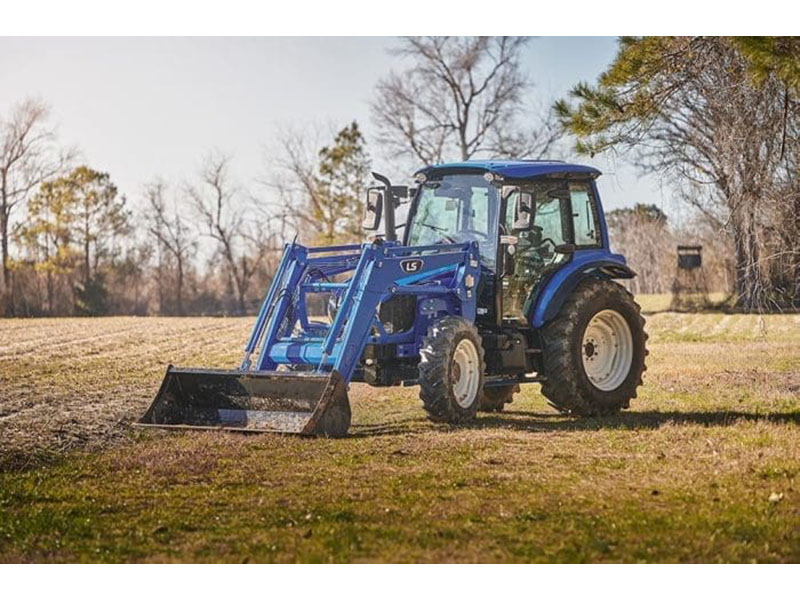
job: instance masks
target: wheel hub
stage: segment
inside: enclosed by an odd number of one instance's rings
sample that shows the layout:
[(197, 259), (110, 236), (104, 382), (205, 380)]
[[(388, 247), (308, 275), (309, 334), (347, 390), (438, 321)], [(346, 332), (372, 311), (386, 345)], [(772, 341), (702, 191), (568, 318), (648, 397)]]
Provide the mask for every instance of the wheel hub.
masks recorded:
[(625, 381), (631, 368), (633, 357), (633, 341), (631, 331), (626, 319), (619, 312), (612, 310), (604, 310), (597, 313), (590, 321), (585, 330), (582, 343), (583, 351), (582, 355), (584, 370), (591, 383), (597, 388), (603, 391), (611, 391), (619, 387)]
[(478, 350), (469, 339), (462, 339), (458, 344), (454, 352), (451, 368), (451, 379), (453, 392), (456, 402), (463, 408), (468, 408), (476, 401), (480, 379)]
[(455, 384), (460, 380), (461, 376), (461, 368), (458, 362), (454, 361), (452, 366), (451, 377), (451, 383)]

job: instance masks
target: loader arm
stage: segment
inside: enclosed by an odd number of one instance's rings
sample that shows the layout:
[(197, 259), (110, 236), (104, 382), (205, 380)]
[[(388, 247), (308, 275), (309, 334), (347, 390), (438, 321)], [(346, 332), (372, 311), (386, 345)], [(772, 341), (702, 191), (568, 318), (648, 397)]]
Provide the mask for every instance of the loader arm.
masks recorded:
[[(367, 342), (381, 343), (388, 335), (382, 332), (378, 315), (378, 306), (395, 294), (412, 294), (421, 299), (450, 297), (454, 304), (459, 304), (465, 317), (474, 319), (476, 307), (474, 288), (479, 276), (478, 249), (475, 243), (406, 247), (391, 243), (374, 243), (361, 246), (307, 248), (297, 245), (287, 245), (281, 263), (283, 272), (276, 275), (262, 307), (245, 351), (246, 359), (258, 352), (256, 371), (274, 370), (280, 364), (310, 364), (319, 372), (336, 371), (349, 383)], [(342, 297), (338, 310), (330, 326), (316, 326), (311, 332), (300, 326), (300, 335), (281, 336), (281, 324), (308, 323), (303, 297), (308, 292), (332, 291)], [(351, 270), (352, 274), (348, 281), (339, 283), (319, 281)], [(373, 328), (378, 334), (371, 335)]]

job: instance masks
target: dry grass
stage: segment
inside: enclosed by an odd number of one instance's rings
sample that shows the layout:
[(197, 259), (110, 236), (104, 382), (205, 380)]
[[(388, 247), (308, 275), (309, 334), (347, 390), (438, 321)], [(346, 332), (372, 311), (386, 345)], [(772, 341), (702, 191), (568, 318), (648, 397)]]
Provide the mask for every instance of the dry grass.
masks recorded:
[[(351, 394), (354, 416), (352, 435), (345, 440), (312, 440), (289, 437), (133, 432), (118, 423), (134, 419), (149, 404), (169, 359), (180, 365), (235, 366), (250, 323), (248, 319), (132, 319), (0, 321), (0, 455), (8, 468), (31, 463), (30, 468), (0, 473), (0, 560), (285, 561), (799, 561), (800, 552), (800, 316), (692, 315), (664, 313), (648, 317), (651, 353), (645, 387), (631, 410), (616, 418), (575, 421), (548, 410), (535, 386), (528, 387), (503, 415), (483, 416), (470, 428), (454, 429), (426, 422), (413, 390), (377, 389), (354, 385)], [(54, 463), (35, 463), (42, 453), (63, 456)], [(64, 456), (63, 448), (83, 447)]]
[[(637, 296), (637, 301), (640, 305), (643, 312), (646, 314), (669, 311), (672, 303), (672, 294), (668, 293), (662, 294), (650, 294)], [(709, 302), (713, 304), (722, 304), (730, 294), (718, 292), (713, 292), (707, 295)]]

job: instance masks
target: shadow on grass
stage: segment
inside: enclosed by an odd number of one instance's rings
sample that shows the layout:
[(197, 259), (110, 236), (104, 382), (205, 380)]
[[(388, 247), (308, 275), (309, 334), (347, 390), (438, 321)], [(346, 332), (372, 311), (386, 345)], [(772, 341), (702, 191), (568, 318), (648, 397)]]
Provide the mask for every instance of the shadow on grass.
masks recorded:
[[(622, 413), (612, 417), (606, 417), (575, 419), (552, 413), (539, 413), (519, 411), (508, 411), (503, 413), (479, 416), (474, 422), (459, 426), (453, 426), (450, 430), (467, 429), (499, 429), (538, 432), (563, 431), (596, 431), (616, 429), (643, 430), (655, 430), (666, 424), (683, 425), (699, 425), (709, 427), (721, 427), (733, 425), (742, 422), (758, 422), (800, 425), (800, 412), (768, 413), (754, 413), (734, 411), (705, 412), (651, 411)], [(391, 424), (355, 426), (347, 437), (360, 438), (388, 435), (402, 435), (412, 433), (421, 433), (417, 421), (406, 421)]]

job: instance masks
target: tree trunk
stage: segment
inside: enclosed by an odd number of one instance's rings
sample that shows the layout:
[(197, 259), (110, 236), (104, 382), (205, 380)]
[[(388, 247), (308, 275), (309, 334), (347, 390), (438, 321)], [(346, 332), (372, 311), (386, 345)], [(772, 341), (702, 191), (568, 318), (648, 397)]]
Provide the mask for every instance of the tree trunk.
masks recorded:
[(0, 292), (0, 314), (7, 316), (13, 316), (14, 312), (11, 291), (11, 278), (8, 236), (8, 210), (4, 201), (0, 210), (0, 245), (2, 248), (0, 260), (2, 260), (2, 288)]
[(164, 292), (163, 277), (164, 279), (163, 268), (163, 260), (162, 253), (163, 249), (159, 243), (158, 254), (158, 260), (156, 270), (157, 291), (158, 299), (158, 312), (160, 316), (164, 316), (165, 312)]
[(245, 297), (247, 284), (245, 279), (246, 277), (246, 267), (245, 258), (242, 256), (242, 270), (241, 274), (237, 274), (234, 270), (234, 277), (237, 293), (239, 315), (245, 315), (246, 313)]
[(90, 245), (89, 230), (88, 217), (85, 224), (84, 239), (84, 285), (88, 288), (91, 273), (90, 250)]
[(795, 256), (794, 279), (794, 283), (793, 306), (796, 308), (800, 308), (800, 252), (796, 252)]
[(794, 202), (794, 229), (795, 233), (794, 256), (794, 280), (793, 301), (792, 303), (795, 308), (800, 308), (800, 193), (797, 193)]
[(52, 272), (48, 269), (47, 273), (46, 286), (47, 296), (48, 316), (54, 316), (54, 310), (53, 303), (54, 305), (53, 292), (53, 277)]
[(461, 159), (463, 163), (471, 158), (468, 152), (466, 141), (466, 136), (465, 131), (460, 131), (459, 141), (459, 145), (461, 154)]
[(745, 223), (734, 227), (734, 240), (736, 256), (736, 277), (735, 286), (737, 297), (736, 305), (748, 312), (755, 312), (763, 308), (759, 292), (761, 280), (759, 257), (754, 220), (746, 217)]
[(183, 291), (182, 293), (184, 273), (183, 275), (183, 263), (182, 256), (178, 252), (177, 261), (177, 312), (178, 316), (184, 316), (183, 297)]
[(750, 300), (748, 292), (747, 278), (748, 272), (747, 266), (748, 262), (747, 254), (742, 234), (734, 229), (735, 261), (735, 281), (736, 305), (747, 310)]

